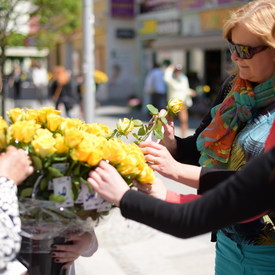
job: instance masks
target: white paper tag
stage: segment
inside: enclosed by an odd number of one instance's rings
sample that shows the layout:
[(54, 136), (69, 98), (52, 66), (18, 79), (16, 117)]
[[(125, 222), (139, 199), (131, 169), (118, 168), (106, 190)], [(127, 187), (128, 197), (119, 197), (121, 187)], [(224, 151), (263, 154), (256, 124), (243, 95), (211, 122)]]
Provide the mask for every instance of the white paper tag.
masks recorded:
[(106, 200), (102, 199), (102, 202), (97, 209), (97, 212), (101, 212), (108, 211), (112, 208), (112, 204)]
[(83, 184), (81, 188), (83, 188), (83, 205), (85, 210), (97, 209), (99, 206), (101, 202), (100, 198), (99, 197), (98, 193), (95, 192), (91, 193), (90, 192), (87, 185)]
[(72, 188), (71, 177), (67, 176), (68, 177), (63, 177), (55, 178), (51, 181), (53, 181), (53, 186), (54, 194), (56, 195), (60, 195), (66, 197), (66, 200), (60, 205), (63, 207), (70, 207), (74, 205), (74, 203), (72, 195)]

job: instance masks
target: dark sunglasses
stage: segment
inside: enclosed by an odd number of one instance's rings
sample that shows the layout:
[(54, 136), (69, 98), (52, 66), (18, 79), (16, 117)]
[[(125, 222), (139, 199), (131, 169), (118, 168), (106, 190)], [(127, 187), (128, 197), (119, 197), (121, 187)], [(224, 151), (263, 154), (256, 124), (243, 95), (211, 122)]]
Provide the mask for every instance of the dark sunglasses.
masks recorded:
[(229, 49), (232, 55), (234, 51), (236, 51), (239, 58), (244, 59), (251, 59), (254, 55), (267, 49), (269, 47), (267, 46), (260, 46), (254, 47), (243, 45), (235, 44), (228, 40), (229, 48)]

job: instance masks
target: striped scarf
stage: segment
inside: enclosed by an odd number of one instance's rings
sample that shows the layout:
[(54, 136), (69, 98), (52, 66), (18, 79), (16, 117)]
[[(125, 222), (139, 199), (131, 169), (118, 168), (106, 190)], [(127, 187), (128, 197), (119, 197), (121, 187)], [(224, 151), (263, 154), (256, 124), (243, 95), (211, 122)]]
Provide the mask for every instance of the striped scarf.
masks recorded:
[(275, 100), (275, 91), (274, 87), (275, 79), (275, 75), (268, 80), (260, 84), (253, 88), (251, 83), (238, 77), (234, 82), (234, 84), (231, 90), (222, 103), (212, 108), (211, 111), (212, 120), (208, 127), (202, 131), (197, 140), (197, 147), (201, 154), (199, 161), (201, 166), (221, 168), (228, 162), (234, 140), (241, 126), (242, 125), (252, 118), (253, 112), (256, 109), (267, 106)]

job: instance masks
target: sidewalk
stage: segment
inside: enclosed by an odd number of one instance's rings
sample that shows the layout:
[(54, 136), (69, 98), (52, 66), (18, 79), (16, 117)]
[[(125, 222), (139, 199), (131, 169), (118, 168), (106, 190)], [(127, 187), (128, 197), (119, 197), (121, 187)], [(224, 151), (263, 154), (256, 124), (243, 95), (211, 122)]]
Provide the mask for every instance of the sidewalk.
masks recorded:
[[(215, 244), (210, 242), (210, 234), (208, 234), (184, 240), (160, 232), (143, 225), (122, 217), (118, 208), (115, 208), (95, 229), (99, 244), (99, 249), (93, 256), (88, 258), (80, 257), (76, 262), (76, 274), (79, 275), (212, 275), (214, 272), (214, 248)], [(118, 119), (125, 117), (139, 119), (148, 123), (149, 117), (147, 114), (143, 114), (138, 110), (132, 109), (117, 103), (106, 103), (96, 108), (95, 113), (95, 122), (107, 124), (112, 130), (116, 125)], [(163, 180), (168, 188), (180, 193), (196, 193), (193, 189), (184, 186), (162, 177)], [(23, 100), (19, 102), (19, 107), (36, 108), (41, 108), (37, 101), (33, 100)], [(191, 117), (189, 123), (189, 134), (192, 134), (200, 120), (199, 118)], [(79, 117), (79, 110), (76, 106), (72, 111), (72, 117)], [(14, 104), (12, 100), (7, 100), (6, 109), (13, 108)], [(176, 134), (180, 136), (180, 131), (176, 122)], [(44, 106), (50, 106), (51, 102), (47, 102)]]

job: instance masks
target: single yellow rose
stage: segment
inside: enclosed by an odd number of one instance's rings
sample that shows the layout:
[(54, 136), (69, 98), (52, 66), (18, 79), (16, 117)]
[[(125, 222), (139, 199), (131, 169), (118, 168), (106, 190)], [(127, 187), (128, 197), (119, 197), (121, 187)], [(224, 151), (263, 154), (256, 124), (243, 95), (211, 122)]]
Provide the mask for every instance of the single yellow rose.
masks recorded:
[(99, 137), (95, 136), (89, 141), (92, 141), (93, 145), (93, 146), (90, 150), (90, 155), (87, 161), (88, 164), (92, 166), (94, 166), (98, 165), (101, 160), (104, 159), (104, 152), (103, 148), (105, 148), (107, 143), (107, 140), (103, 137)]
[(75, 129), (73, 130), (78, 130), (82, 129), (82, 127), (84, 123), (84, 122), (78, 119), (69, 118), (65, 118), (61, 124), (60, 127), (61, 132), (64, 133), (68, 130)]
[(89, 133), (93, 134), (97, 136), (102, 136), (106, 137), (110, 136), (111, 132), (112, 132), (110, 128), (107, 126), (103, 124), (93, 123), (89, 124), (85, 124), (82, 129), (88, 133)]
[(13, 123), (15, 123), (17, 121), (24, 120), (25, 118), (25, 113), (24, 109), (16, 108), (12, 108), (14, 109), (10, 109), (7, 113)]
[(31, 143), (37, 155), (41, 156), (42, 157), (46, 157), (56, 152), (55, 145), (56, 142), (54, 137), (47, 134), (45, 135), (41, 135), (34, 139)]
[(144, 183), (144, 184), (148, 183), (149, 184), (153, 184), (155, 179), (155, 175), (153, 170), (152, 170), (147, 164), (138, 176), (137, 175), (137, 179), (140, 183)]
[(20, 142), (28, 143), (31, 142), (32, 138), (33, 138), (37, 131), (41, 126), (40, 125), (35, 123), (36, 122), (32, 120), (30, 121), (17, 121), (13, 124), (11, 126), (11, 138)]
[(77, 146), (83, 139), (84, 135), (84, 132), (82, 131), (76, 131), (76, 129), (72, 128), (74, 129), (69, 129), (65, 131), (64, 136), (65, 143), (69, 148), (73, 148)]
[(166, 109), (167, 107), (167, 111), (173, 113), (173, 114), (177, 114), (179, 112), (183, 109), (183, 101), (180, 99), (176, 98), (174, 99), (170, 99), (168, 103)]
[(69, 151), (69, 147), (65, 144), (65, 140), (63, 136), (61, 134), (57, 133), (55, 136), (56, 143), (55, 144), (56, 153), (67, 153)]
[(64, 120), (64, 118), (57, 114), (53, 113), (49, 113), (48, 115), (47, 113), (46, 122), (46, 126), (49, 130), (53, 132), (58, 130), (61, 124)]
[(78, 146), (73, 149), (71, 153), (71, 157), (75, 160), (78, 161), (87, 162), (89, 165), (94, 166), (98, 164), (103, 158), (104, 154), (104, 150), (103, 149), (105, 146), (106, 142), (107, 142), (105, 138), (96, 136), (91, 134), (86, 134), (83, 139), (78, 145)]
[(114, 164), (118, 164), (118, 163), (122, 162), (122, 160), (126, 158), (126, 150), (124, 149), (125, 145), (126, 144), (117, 139), (111, 139), (106, 142), (106, 146), (103, 148), (104, 154), (104, 159), (109, 161)]
[(39, 124), (40, 122), (39, 115), (39, 111), (34, 109), (27, 109), (26, 112), (26, 118), (24, 119), (29, 120), (33, 120), (37, 123)]
[(41, 108), (39, 111), (39, 119), (42, 124), (46, 123), (47, 119), (47, 115), (51, 113), (57, 114), (57, 115), (61, 113), (61, 111), (57, 110), (53, 107), (43, 107), (45, 108)]
[(6, 147), (7, 143), (7, 133), (8, 125), (6, 121), (0, 116), (0, 149), (4, 149)]
[(117, 125), (117, 130), (124, 135), (126, 135), (130, 133), (134, 128), (135, 126), (133, 121), (128, 119), (129, 118), (124, 118), (123, 120), (119, 119), (119, 121)]

